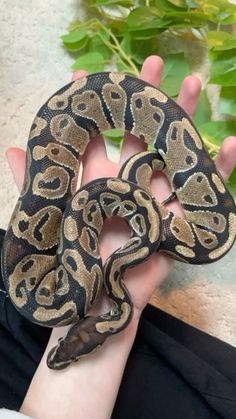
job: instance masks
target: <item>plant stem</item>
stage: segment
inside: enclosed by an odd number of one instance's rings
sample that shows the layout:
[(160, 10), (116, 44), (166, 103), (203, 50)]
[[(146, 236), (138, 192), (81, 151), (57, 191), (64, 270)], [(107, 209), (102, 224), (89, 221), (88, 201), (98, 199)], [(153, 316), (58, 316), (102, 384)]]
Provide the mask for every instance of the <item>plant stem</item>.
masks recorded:
[[(96, 23), (96, 27), (99, 27), (109, 35), (113, 42), (113, 44), (105, 39), (100, 32), (97, 33), (100, 37), (105, 45), (112, 50), (113, 53), (117, 56), (119, 60), (125, 67), (130, 69), (131, 74), (136, 75), (134, 76), (139, 76), (139, 72), (133, 61), (131, 59), (124, 51), (120, 46), (119, 42), (113, 33), (101, 23), (98, 20)], [(129, 66), (128, 68), (126, 62), (127, 62)], [(121, 57), (123, 57), (124, 61), (123, 61)]]

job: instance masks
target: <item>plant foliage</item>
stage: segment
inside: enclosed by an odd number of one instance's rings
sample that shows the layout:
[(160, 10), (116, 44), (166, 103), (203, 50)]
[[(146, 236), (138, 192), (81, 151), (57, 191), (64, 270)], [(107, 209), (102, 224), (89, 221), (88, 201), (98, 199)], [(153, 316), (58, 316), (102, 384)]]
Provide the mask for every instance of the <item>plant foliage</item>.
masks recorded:
[[(211, 155), (215, 157), (224, 138), (228, 135), (236, 135), (236, 37), (234, 31), (236, 27), (236, 5), (234, 0), (138, 0), (134, 1), (126, 0), (88, 0), (82, 3), (88, 17), (85, 21), (77, 20), (71, 23), (68, 34), (61, 36), (64, 47), (76, 58), (71, 68), (74, 70), (82, 68), (89, 72), (102, 71), (109, 65), (114, 69), (138, 76), (142, 63), (147, 56), (154, 54), (162, 56), (165, 62), (161, 89), (171, 96), (176, 98), (182, 79), (192, 71), (192, 57), (187, 52), (190, 48), (193, 52), (201, 50), (203, 61), (209, 70), (208, 78), (201, 95), (199, 110), (195, 116), (194, 120), (202, 136)], [(212, 120), (211, 106), (207, 93), (209, 84), (219, 85), (218, 120)], [(114, 132), (110, 131), (106, 136), (112, 141), (119, 144), (121, 137), (121, 131)], [(236, 170), (228, 181), (232, 191), (236, 196)], [(177, 51), (172, 48), (177, 40)], [(203, 59), (207, 55), (207, 64)]]

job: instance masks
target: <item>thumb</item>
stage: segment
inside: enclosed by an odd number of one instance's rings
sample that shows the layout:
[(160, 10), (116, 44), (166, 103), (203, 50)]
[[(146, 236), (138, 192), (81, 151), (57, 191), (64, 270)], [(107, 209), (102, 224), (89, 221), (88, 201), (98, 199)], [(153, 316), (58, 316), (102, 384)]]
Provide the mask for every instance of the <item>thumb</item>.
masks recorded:
[(25, 169), (26, 155), (25, 151), (19, 148), (13, 147), (6, 149), (6, 155), (10, 169), (11, 169), (15, 182), (19, 190), (21, 190), (23, 185)]

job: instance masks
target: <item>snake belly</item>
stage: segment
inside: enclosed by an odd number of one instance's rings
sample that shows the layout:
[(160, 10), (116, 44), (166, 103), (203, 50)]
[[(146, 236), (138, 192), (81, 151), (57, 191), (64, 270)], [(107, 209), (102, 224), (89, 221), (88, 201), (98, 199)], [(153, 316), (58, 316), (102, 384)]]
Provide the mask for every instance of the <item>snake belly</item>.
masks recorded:
[[(68, 333), (48, 355), (48, 367), (55, 369), (60, 369), (92, 351), (102, 344), (107, 337), (125, 328), (132, 318), (132, 302), (123, 280), (124, 271), (146, 259), (149, 255), (158, 250), (184, 262), (198, 264), (214, 262), (226, 254), (236, 239), (236, 211), (235, 204), (213, 162), (209, 156), (197, 131), (187, 114), (168, 96), (146, 82), (124, 74), (108, 72), (90, 75), (72, 82), (55, 93), (37, 113), (29, 135), (24, 185), (9, 224), (4, 240), (2, 255), (2, 272), (5, 285), (14, 306), (30, 321), (49, 327), (73, 324)], [(88, 142), (100, 133), (113, 128), (120, 128), (133, 134), (154, 147), (155, 151), (140, 153), (130, 158), (123, 166), (117, 178), (97, 179), (76, 192), (79, 158), (84, 153)], [(116, 215), (124, 218), (131, 227), (132, 233), (128, 243), (111, 255), (102, 268), (98, 245), (98, 239), (105, 218)], [(168, 178), (173, 192), (184, 209), (185, 219), (180, 218), (152, 198), (150, 187), (151, 176), (154, 170), (162, 170)], [(111, 303), (111, 312), (93, 318), (86, 315), (98, 297), (103, 285)]]

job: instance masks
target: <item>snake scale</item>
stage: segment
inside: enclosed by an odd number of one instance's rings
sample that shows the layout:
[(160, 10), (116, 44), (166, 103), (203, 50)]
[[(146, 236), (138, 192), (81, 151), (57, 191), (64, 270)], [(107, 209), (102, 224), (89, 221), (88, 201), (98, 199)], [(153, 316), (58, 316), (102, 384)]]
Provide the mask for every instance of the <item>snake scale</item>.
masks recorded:
[[(69, 331), (48, 354), (47, 363), (49, 368), (61, 369), (100, 346), (107, 337), (124, 329), (132, 318), (132, 302), (123, 280), (125, 270), (145, 260), (155, 251), (163, 252), (178, 260), (192, 264), (203, 264), (213, 262), (224, 256), (234, 243), (236, 232), (236, 211), (235, 204), (213, 162), (209, 156), (198, 133), (186, 113), (164, 93), (146, 82), (121, 73), (103, 72), (81, 78), (67, 85), (54, 94), (38, 112), (31, 128), (27, 149), (27, 159), (24, 185), (12, 216), (5, 236), (2, 253), (2, 272), (6, 288), (13, 303), (19, 312), (31, 321), (47, 327), (61, 326), (71, 324)], [(140, 153), (130, 158), (123, 166), (117, 178), (104, 178), (93, 181), (76, 191), (79, 158), (84, 152), (89, 141), (98, 134), (113, 128), (119, 128), (132, 133), (153, 147), (155, 151)], [(132, 232), (128, 242), (112, 254), (102, 266), (98, 245), (98, 240), (105, 218), (119, 216), (126, 220)], [(154, 170), (163, 171), (169, 180), (173, 192), (184, 209), (185, 219), (175, 215), (151, 196), (150, 181)], [(106, 290), (111, 306), (110, 312), (94, 317), (86, 315), (98, 297), (103, 286)]]

